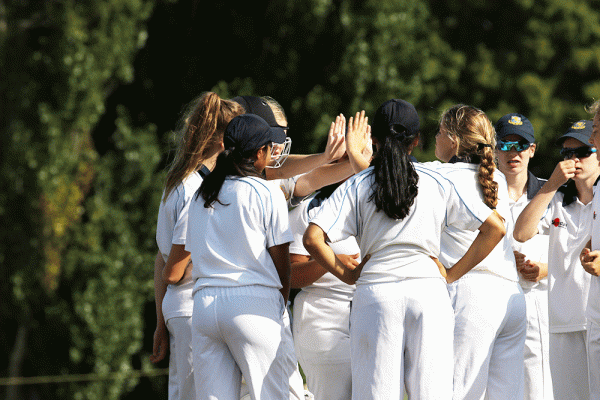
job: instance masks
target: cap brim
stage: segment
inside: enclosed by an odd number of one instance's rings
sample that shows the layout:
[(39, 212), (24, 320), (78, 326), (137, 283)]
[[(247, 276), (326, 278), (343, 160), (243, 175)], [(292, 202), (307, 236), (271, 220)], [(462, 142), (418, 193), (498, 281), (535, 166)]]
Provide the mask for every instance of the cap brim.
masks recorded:
[(592, 146), (589, 142), (589, 136), (583, 134), (575, 133), (571, 132), (560, 137), (557, 141), (557, 145), (562, 145), (566, 139), (571, 138), (573, 138), (581, 142), (585, 145), (592, 147)]
[(273, 139), (272, 141), (276, 143), (284, 143), (286, 139), (287, 136), (285, 131), (286, 130), (281, 127), (277, 127), (271, 126), (272, 135)]

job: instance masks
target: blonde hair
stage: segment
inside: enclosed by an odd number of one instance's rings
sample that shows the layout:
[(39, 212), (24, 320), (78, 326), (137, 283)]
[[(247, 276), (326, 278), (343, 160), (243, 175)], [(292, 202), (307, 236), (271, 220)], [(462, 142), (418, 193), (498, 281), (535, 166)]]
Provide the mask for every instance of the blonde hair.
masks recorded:
[(279, 123), (283, 121), (286, 121), (283, 125), (287, 125), (287, 118), (283, 108), (276, 100), (269, 96), (264, 96), (260, 99), (264, 100), (271, 109), (276, 120), (278, 124)]
[(494, 153), (496, 142), (495, 138), (496, 134), (491, 122), (484, 112), (474, 107), (458, 104), (443, 112), (440, 118), (440, 126), (444, 127), (450, 136), (454, 138), (457, 142), (457, 157), (465, 159), (479, 159), (479, 168), (478, 179), (481, 186), (485, 204), (491, 208), (496, 208), (498, 201), (498, 184), (493, 179), (493, 175), (495, 170)]
[(179, 133), (179, 142), (174, 159), (169, 169), (165, 184), (165, 192), (163, 201), (165, 201), (171, 192), (192, 173), (198, 169), (210, 150), (222, 137), (228, 124), (235, 116), (245, 113), (244, 107), (233, 101), (222, 99), (214, 92), (205, 92), (191, 103), (183, 119), (183, 125)]
[(600, 100), (597, 100), (589, 106), (586, 107), (586, 111), (589, 113), (596, 115), (599, 111), (600, 113)]

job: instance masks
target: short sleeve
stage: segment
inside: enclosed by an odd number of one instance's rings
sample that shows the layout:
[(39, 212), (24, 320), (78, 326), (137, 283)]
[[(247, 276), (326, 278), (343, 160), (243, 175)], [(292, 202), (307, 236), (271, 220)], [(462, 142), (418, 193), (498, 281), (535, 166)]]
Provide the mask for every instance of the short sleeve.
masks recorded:
[(357, 200), (359, 195), (358, 191), (361, 190), (368, 175), (361, 173), (351, 178), (335, 190), (333, 194), (320, 206), (318, 213), (308, 222), (318, 225), (328, 236), (330, 242), (337, 242), (358, 234), (358, 220), (359, 210), (357, 206)]
[(290, 229), (293, 235), (293, 241), (290, 245), (290, 254), (294, 254), (309, 255), (309, 254), (304, 247), (303, 242), (303, 236), (308, 224), (308, 210), (307, 212), (308, 205), (311, 201), (311, 198), (304, 201), (294, 209), (289, 212), (289, 223)]
[(184, 245), (186, 242), (186, 236), (187, 234), (189, 210), (192, 198), (192, 194), (186, 193), (185, 186), (181, 185), (178, 189), (178, 198), (176, 204), (176, 221), (173, 230), (173, 235), (172, 244)]
[(478, 196), (467, 198), (460, 196), (456, 190), (454, 185), (450, 184), (447, 190), (447, 210), (446, 223), (458, 229), (474, 231), (480, 227), (483, 223), (491, 214), (493, 210), (486, 206)]
[(270, 200), (270, 207), (268, 210), (269, 213), (266, 225), (266, 235), (267, 243), (266, 247), (268, 248), (286, 243), (289, 243), (293, 241), (293, 236), (291, 231), (289, 228), (289, 221), (286, 201), (283, 194), (280, 190), (272, 189), (270, 186), (266, 186)]
[(552, 223), (552, 219), (553, 211), (557, 205), (556, 201), (558, 200), (557, 195), (555, 194), (545, 211), (540, 220), (538, 224), (538, 234), (549, 235), (550, 227)]

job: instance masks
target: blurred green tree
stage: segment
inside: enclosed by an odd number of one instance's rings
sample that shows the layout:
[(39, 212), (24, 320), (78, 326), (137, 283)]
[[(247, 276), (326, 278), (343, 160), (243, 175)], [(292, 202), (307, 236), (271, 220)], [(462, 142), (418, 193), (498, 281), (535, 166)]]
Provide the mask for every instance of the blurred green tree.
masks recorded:
[[(2, 345), (7, 351), (0, 362), (4, 375), (15, 376), (56, 375), (87, 372), (99, 373), (132, 370), (132, 357), (141, 348), (143, 331), (143, 304), (151, 295), (151, 271), (154, 227), (152, 223), (160, 190), (160, 177), (156, 173), (160, 152), (153, 126), (131, 128), (125, 108), (121, 110), (112, 139), (113, 148), (100, 157), (94, 145), (92, 131), (105, 111), (105, 101), (118, 86), (132, 82), (134, 76), (132, 64), (137, 51), (144, 46), (147, 35), (145, 23), (153, 11), (154, 0), (105, 0), (87, 2), (63, 1), (10, 1), (0, 3), (0, 94), (1, 183), (0, 212), (5, 228), (0, 233), (0, 254), (2, 267), (0, 318), (2, 325)], [(117, 399), (137, 381), (121, 379), (90, 384), (50, 385), (20, 389), (13, 386), (6, 390), (6, 399), (26, 398), (33, 392), (44, 398)]]

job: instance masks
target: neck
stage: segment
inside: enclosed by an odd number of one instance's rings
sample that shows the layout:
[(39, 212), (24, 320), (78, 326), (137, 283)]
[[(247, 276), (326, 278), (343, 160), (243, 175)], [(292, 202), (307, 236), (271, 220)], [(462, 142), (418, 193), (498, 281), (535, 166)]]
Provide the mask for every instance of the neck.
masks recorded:
[(214, 170), (218, 156), (221, 152), (221, 151), (222, 150), (214, 148), (216, 149), (213, 149), (208, 153), (206, 158), (202, 160), (202, 164), (206, 166), (210, 171)]
[(520, 173), (515, 175), (505, 175), (507, 181), (509, 198), (514, 201), (518, 200), (526, 191), (527, 187), (528, 175), (527, 170), (525, 170)]
[(593, 196), (593, 187), (596, 180), (599, 174), (595, 174), (589, 178), (585, 180), (575, 180), (575, 184), (577, 191), (577, 196), (580, 201), (584, 204), (588, 204), (592, 200)]

